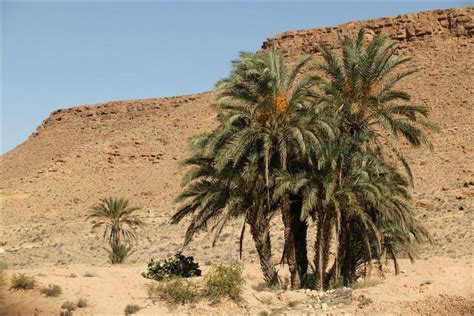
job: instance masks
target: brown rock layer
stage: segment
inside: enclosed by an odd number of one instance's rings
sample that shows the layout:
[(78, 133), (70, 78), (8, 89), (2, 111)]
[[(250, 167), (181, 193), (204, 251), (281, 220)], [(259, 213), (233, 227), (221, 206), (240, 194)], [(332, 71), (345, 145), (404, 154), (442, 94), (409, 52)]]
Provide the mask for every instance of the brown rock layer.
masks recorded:
[(273, 47), (284, 52), (286, 56), (293, 57), (308, 54), (313, 54), (318, 52), (318, 47), (319, 43), (324, 43), (333, 48), (339, 48), (337, 37), (337, 33), (341, 33), (346, 34), (350, 33), (354, 34), (363, 26), (366, 31), (366, 37), (369, 39), (382, 32), (386, 33), (393, 39), (401, 42), (401, 48), (407, 47), (409, 42), (420, 40), (425, 40), (429, 36), (440, 37), (451, 36), (472, 38), (474, 35), (474, 7), (469, 7), (432, 11), (381, 18), (363, 21), (355, 21), (333, 27), (327, 27), (315, 29), (292, 31), (282, 33), (268, 39), (262, 44), (262, 49)]

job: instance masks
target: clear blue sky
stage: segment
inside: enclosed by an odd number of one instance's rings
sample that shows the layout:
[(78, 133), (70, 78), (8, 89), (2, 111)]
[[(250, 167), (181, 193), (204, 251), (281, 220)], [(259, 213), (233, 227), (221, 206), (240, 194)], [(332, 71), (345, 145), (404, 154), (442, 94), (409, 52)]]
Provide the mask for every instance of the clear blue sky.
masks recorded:
[(227, 74), (231, 60), (237, 57), (240, 50), (258, 50), (265, 39), (283, 31), (334, 25), (352, 20), (394, 15), (419, 11), (468, 5), (471, 1), (432, 2), (424, 1), (359, 2), (353, 1), (290, 3), (215, 3), (104, 2), (100, 3), (86, 2), (43, 2), (27, 3), (18, 1), (2, 2), (2, 122), (1, 153), (6, 152), (25, 140), (54, 109), (120, 99), (132, 99), (187, 94), (212, 89), (215, 81)]

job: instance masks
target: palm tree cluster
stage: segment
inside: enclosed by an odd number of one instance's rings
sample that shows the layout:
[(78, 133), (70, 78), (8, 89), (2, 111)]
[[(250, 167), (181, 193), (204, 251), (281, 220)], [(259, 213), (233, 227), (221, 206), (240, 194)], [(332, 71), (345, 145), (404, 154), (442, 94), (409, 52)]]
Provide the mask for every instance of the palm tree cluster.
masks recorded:
[[(288, 263), (292, 288), (311, 287), (323, 290), (331, 286), (348, 285), (361, 276), (369, 276), (374, 262), (380, 269), (383, 258), (392, 258), (398, 274), (397, 254), (405, 251), (412, 259), (417, 244), (429, 239), (428, 233), (416, 219), (411, 203), (412, 174), (406, 160), (393, 141), (401, 137), (414, 146), (430, 145), (425, 133), (426, 128), (433, 130), (437, 127), (427, 120), (428, 111), (426, 107), (411, 104), (408, 93), (397, 89), (397, 83), (415, 71), (397, 71), (410, 58), (395, 55), (395, 44), (382, 34), (368, 43), (364, 43), (364, 29), (354, 37), (339, 35), (342, 57), (338, 58), (327, 46), (320, 44), (322, 62), (314, 64), (307, 56), (292, 67), (285, 64), (282, 54), (272, 49), (258, 54), (243, 52), (233, 64), (231, 74), (217, 83), (218, 94), (215, 104), (218, 114), (219, 126), (211, 132), (196, 136), (191, 140), (192, 156), (184, 162), (191, 167), (183, 182), (184, 189), (177, 199), (181, 206), (172, 217), (172, 223), (177, 223), (187, 216), (192, 217), (183, 243), (187, 245), (198, 231), (207, 230), (215, 231), (214, 243), (228, 221), (241, 216), (245, 219), (241, 235), (241, 243), (247, 224), (254, 241), (265, 280), (272, 286), (280, 282), (272, 257), (270, 234), (270, 220), (278, 213), (282, 217), (284, 241), (282, 261)], [(309, 227), (315, 227), (314, 258), (309, 261), (307, 239)]]

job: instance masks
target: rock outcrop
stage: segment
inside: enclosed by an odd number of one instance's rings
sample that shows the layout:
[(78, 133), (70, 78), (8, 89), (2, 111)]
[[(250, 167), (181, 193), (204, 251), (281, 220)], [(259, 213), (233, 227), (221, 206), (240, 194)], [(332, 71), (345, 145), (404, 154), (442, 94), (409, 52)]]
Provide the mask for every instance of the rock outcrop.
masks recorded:
[(98, 122), (116, 119), (120, 117), (127, 116), (132, 118), (142, 116), (158, 115), (162, 112), (163, 108), (173, 108), (190, 103), (207, 99), (213, 92), (205, 92), (192, 95), (177, 96), (158, 98), (135, 100), (122, 100), (84, 106), (78, 106), (70, 108), (53, 111), (50, 116), (39, 125), (36, 131), (32, 134), (32, 138), (36, 136), (44, 130), (70, 120), (82, 121), (86, 125), (94, 125), (94, 122)]
[(282, 33), (268, 39), (262, 44), (262, 49), (267, 49), (273, 47), (282, 51), (288, 57), (293, 57), (308, 54), (314, 54), (319, 52), (318, 47), (319, 43), (324, 43), (332, 48), (338, 48), (337, 34), (340, 33), (346, 34), (350, 33), (355, 34), (361, 27), (365, 28), (367, 40), (382, 32), (387, 33), (391, 38), (400, 42), (401, 49), (408, 46), (407, 42), (411, 42), (419, 40), (425, 40), (427, 37), (434, 36), (442, 38), (449, 36), (472, 38), (474, 35), (474, 7), (470, 7), (442, 10), (400, 15), (395, 17), (388, 17), (362, 21), (354, 21), (334, 27), (327, 27), (315, 29), (292, 31)]

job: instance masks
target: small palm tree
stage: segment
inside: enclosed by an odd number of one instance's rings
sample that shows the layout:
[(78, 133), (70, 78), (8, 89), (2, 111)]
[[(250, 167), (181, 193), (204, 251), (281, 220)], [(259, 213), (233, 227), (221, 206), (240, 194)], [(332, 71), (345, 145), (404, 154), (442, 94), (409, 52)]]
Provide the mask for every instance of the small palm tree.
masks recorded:
[(93, 225), (93, 229), (100, 226), (105, 226), (103, 237), (111, 246), (116, 245), (121, 245), (123, 241), (130, 244), (136, 240), (136, 227), (143, 225), (143, 223), (134, 212), (140, 209), (137, 207), (129, 207), (129, 201), (122, 198), (109, 197), (101, 200), (101, 202), (92, 208), (92, 212), (89, 217), (92, 218), (97, 218), (99, 221)]

